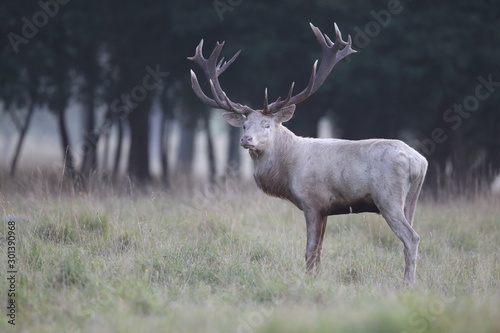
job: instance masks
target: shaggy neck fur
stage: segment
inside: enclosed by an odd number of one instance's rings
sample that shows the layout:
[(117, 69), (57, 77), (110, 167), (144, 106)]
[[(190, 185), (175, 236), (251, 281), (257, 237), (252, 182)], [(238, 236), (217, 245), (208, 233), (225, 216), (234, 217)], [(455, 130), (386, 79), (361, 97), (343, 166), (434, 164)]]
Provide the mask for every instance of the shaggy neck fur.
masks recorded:
[(264, 192), (270, 195), (286, 199), (296, 202), (290, 190), (291, 166), (295, 164), (295, 158), (294, 157), (298, 142), (300, 138), (280, 124), (276, 129), (274, 140), (270, 140), (269, 144), (264, 151), (259, 154), (251, 151), (250, 153), (254, 163), (254, 177), (257, 184)]

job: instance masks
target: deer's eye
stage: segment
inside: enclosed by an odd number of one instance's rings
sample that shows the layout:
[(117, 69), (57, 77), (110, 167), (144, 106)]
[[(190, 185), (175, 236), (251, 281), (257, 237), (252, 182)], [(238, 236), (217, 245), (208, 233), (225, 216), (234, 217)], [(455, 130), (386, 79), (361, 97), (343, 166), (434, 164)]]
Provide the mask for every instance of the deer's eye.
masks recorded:
[(270, 124), (266, 123), (268, 124), (264, 124), (265, 129), (266, 128), (270, 128)]
[(243, 127), (243, 130), (246, 130), (246, 125), (243, 125), (242, 129)]

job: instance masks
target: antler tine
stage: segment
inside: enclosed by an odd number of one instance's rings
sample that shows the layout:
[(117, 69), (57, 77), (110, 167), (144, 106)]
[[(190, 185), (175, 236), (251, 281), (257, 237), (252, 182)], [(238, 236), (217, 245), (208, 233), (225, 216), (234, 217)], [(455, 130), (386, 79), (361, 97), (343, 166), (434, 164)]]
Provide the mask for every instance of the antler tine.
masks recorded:
[[(311, 23), (310, 22), (310, 26), (315, 36), (323, 51), (329, 47), (330, 46), (335, 44), (331, 41), (331, 40), (327, 35), (322, 33), (319, 28), (318, 28)], [(328, 42), (330, 43), (327, 43), (326, 38), (328, 38)]]
[(336, 34), (334, 46), (335, 44), (338, 50), (342, 45), (343, 47), (348, 45), (348, 43), (343, 40), (341, 32), (336, 23), (334, 23), (335, 33)]
[(195, 55), (191, 57), (187, 57), (187, 59), (192, 61), (196, 63), (201, 66), (204, 60), (205, 62), (206, 60), (202, 54), (202, 50), (204, 41), (202, 38), (200, 42), (195, 49)]
[(265, 103), (263, 111), (264, 114), (270, 114), (274, 112), (279, 110), (285, 106), (287, 106), (292, 96), (293, 91), (295, 82), (292, 82), (287, 96), (285, 100), (281, 100), (281, 97), (278, 97), (276, 101), (271, 104), (273, 108), (270, 111), (269, 106), (267, 106), (267, 89), (266, 87), (265, 94)]
[[(210, 64), (214, 69), (216, 68), (217, 60), (223, 47), (225, 43), (225, 41), (219, 42), (217, 41), (215, 46), (212, 52), (207, 60), (209, 66)], [(208, 68), (211, 69), (213, 68)]]
[(289, 92), (286, 99), (282, 102), (286, 103), (284, 104), (288, 103), (292, 96), (292, 93), (294, 88), (295, 82), (292, 82), (291, 86), (289, 90)]
[(213, 108), (220, 108), (219, 104), (214, 100), (205, 95), (202, 90), (199, 83), (196, 75), (192, 69), (191, 72), (191, 78), (192, 88), (195, 93), (200, 100), (204, 103)]
[(195, 49), (195, 55), (192, 57), (188, 57), (188, 59), (196, 63), (202, 68), (205, 75), (209, 81), (211, 91), (213, 98), (209, 98), (202, 90), (195, 73), (191, 69), (191, 79), (193, 91), (201, 101), (211, 107), (218, 108), (241, 114), (248, 114), (254, 111), (254, 110), (247, 106), (232, 102), (221, 88), (218, 78), (236, 59), (240, 52), (239, 50), (227, 63), (223, 58), (218, 62), (217, 60), (225, 43), (226, 42), (217, 42), (216, 45), (211, 54), (208, 58), (204, 58), (202, 53), (203, 43), (203, 38)]
[[(330, 47), (334, 46), (336, 42), (335, 43), (331, 40), (327, 34), (323, 34), (324, 39), (328, 47)], [(336, 41), (338, 36), (336, 33)], [(338, 43), (337, 45), (339, 45)], [(336, 24), (335, 25), (336, 27)]]
[(223, 62), (221, 61), (225, 59), (223, 58), (222, 58), (217, 67), (218, 69), (218, 76), (220, 75), (234, 62), (241, 52), (241, 50), (239, 50), (231, 59), (226, 62)]
[(225, 58), (223, 56), (219, 61), (216, 66), (217, 71), (221, 68), (224, 63)]
[(321, 48), (323, 53), (319, 68), (317, 67), (318, 61), (317, 59), (314, 63), (308, 86), (299, 93), (292, 97), (290, 92), (289, 98), (283, 101), (272, 103), (267, 106), (267, 113), (273, 113), (288, 105), (300, 103), (314, 93), (324, 82), (335, 65), (341, 60), (350, 54), (357, 52), (352, 49), (352, 41), (349, 34), (347, 42), (343, 40), (340, 30), (335, 22), (334, 24), (335, 32), (335, 43), (330, 39), (328, 35), (322, 33), (319, 28), (310, 23), (310, 26)]
[(309, 92), (313, 89), (315, 80), (316, 80), (318, 59), (314, 61), (313, 65), (310, 78), (308, 85), (304, 90), (305, 91), (309, 91)]
[(263, 113), (268, 113), (268, 90), (266, 86), (264, 94), (264, 104)]
[(343, 49), (339, 51), (339, 56), (337, 62), (341, 60), (347, 56), (353, 53), (357, 53), (357, 51), (353, 49), (352, 48), (352, 40), (350, 35), (348, 35), (348, 39), (347, 42), (343, 42), (347, 44), (346, 45)]

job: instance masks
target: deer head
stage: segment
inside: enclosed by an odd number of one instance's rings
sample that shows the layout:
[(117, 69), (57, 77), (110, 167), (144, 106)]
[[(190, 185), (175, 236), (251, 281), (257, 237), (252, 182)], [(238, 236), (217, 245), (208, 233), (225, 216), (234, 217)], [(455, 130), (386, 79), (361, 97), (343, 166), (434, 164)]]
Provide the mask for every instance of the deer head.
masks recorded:
[(294, 83), (292, 83), (287, 96), (283, 101), (280, 97), (269, 105), (267, 87), (264, 93), (264, 104), (263, 109), (254, 109), (248, 106), (233, 102), (228, 97), (221, 87), (218, 78), (234, 61), (241, 51), (238, 51), (228, 62), (222, 58), (218, 63), (217, 60), (225, 43), (217, 42), (215, 47), (208, 59), (203, 57), (202, 51), (203, 45), (202, 39), (197, 47), (194, 56), (187, 58), (198, 64), (203, 70), (208, 80), (213, 98), (208, 97), (202, 90), (195, 73), (191, 69), (191, 76), (192, 88), (200, 100), (210, 107), (222, 109), (230, 112), (222, 114), (224, 118), (231, 126), (243, 127), (244, 133), (240, 141), (242, 146), (253, 151), (258, 155), (262, 153), (273, 139), (276, 129), (280, 127), (282, 123), (291, 119), (295, 110), (295, 105), (303, 101), (313, 94), (324, 82), (335, 65), (349, 54), (357, 52), (351, 48), (352, 42), (349, 35), (347, 42), (343, 40), (338, 26), (334, 24), (336, 37), (334, 42), (316, 27), (310, 23), (311, 28), (323, 52), (322, 58), (318, 69), (318, 59), (314, 63), (308, 85), (298, 94), (293, 95)]

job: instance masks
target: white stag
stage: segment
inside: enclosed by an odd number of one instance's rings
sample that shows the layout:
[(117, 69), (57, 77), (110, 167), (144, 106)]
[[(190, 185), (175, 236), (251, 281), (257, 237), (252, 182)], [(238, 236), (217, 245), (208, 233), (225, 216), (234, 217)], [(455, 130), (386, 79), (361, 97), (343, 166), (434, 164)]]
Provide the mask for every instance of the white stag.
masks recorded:
[(224, 44), (218, 42), (209, 58), (204, 58), (202, 54), (203, 40), (198, 45), (194, 56), (188, 58), (199, 65), (208, 79), (213, 98), (209, 98), (202, 90), (195, 73), (191, 71), (192, 88), (200, 100), (211, 107), (227, 110), (222, 116), (231, 126), (243, 127), (244, 133), (239, 143), (249, 151), (254, 163), (254, 177), (258, 186), (267, 194), (289, 200), (304, 212), (307, 230), (306, 265), (309, 272), (319, 267), (323, 240), (328, 216), (349, 213), (372, 212), (381, 214), (404, 245), (405, 267), (404, 284), (414, 284), (419, 237), (412, 227), (417, 201), (427, 169), (427, 160), (404, 142), (396, 140), (376, 139), (354, 141), (337, 139), (321, 139), (298, 137), (281, 124), (292, 118), (296, 105), (310, 96), (320, 87), (336, 64), (345, 57), (356, 51), (351, 48), (351, 37), (346, 43), (335, 23), (335, 42), (311, 24), (312, 29), (322, 49), (322, 59), (317, 70), (318, 60), (314, 63), (309, 83), (300, 93), (293, 95), (293, 82), (285, 100), (279, 98), (269, 105), (266, 88), (264, 96), (264, 106), (262, 110), (257, 110), (230, 100), (219, 84), (218, 77), (233, 63), (239, 52), (228, 61), (217, 60)]

